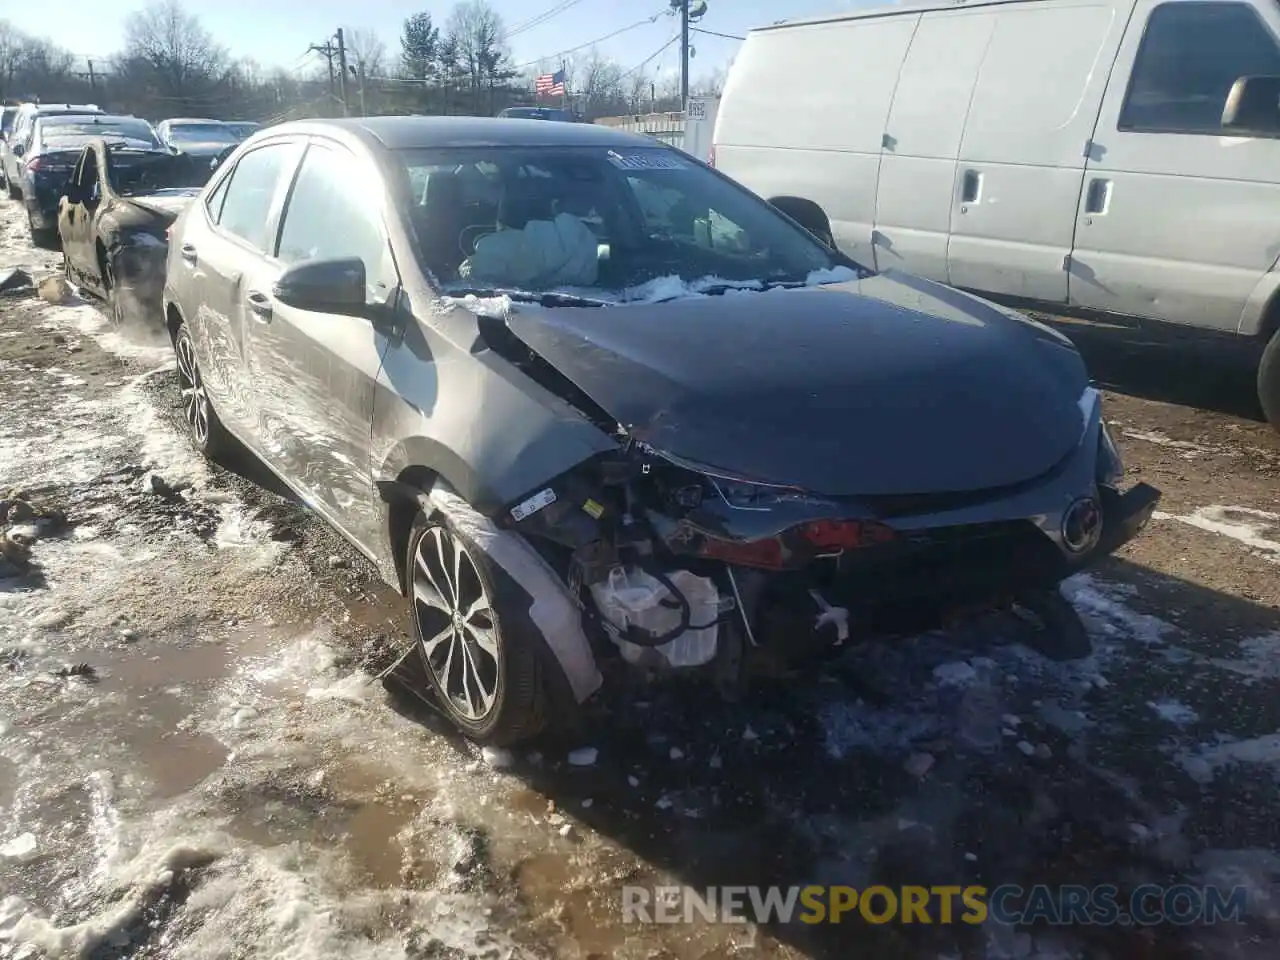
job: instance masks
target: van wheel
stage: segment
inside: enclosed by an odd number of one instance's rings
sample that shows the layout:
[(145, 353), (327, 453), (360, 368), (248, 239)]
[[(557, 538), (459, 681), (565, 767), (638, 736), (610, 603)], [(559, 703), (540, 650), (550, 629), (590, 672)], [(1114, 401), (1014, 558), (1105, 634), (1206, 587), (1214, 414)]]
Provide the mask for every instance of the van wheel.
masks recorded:
[(548, 724), (548, 701), (540, 663), (529, 631), (535, 629), (526, 614), (532, 599), (471, 539), (466, 530), (441, 514), (430, 518), (419, 511), (409, 536), (406, 570), (416, 639), (426, 672), (440, 708), (469, 739), (482, 744), (500, 746), (531, 738)]
[(822, 208), (815, 202), (802, 197), (780, 196), (769, 200), (770, 205), (797, 223), (830, 248), (835, 249), (835, 244), (829, 220)]
[(1273, 428), (1280, 432), (1280, 330), (1277, 330), (1272, 336), (1263, 353), (1259, 366), (1257, 380), (1258, 396), (1266, 418)]

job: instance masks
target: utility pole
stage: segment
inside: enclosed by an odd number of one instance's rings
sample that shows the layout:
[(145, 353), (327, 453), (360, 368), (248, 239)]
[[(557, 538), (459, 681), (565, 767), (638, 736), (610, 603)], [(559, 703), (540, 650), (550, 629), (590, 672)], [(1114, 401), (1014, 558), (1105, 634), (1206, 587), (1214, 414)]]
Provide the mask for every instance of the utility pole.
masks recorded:
[(336, 50), (330, 40), (326, 40), (323, 45), (314, 44), (309, 47), (309, 51), (318, 53), (325, 57), (328, 71), (328, 91), (331, 104), (336, 99), (335, 86), (335, 73), (333, 60), (336, 54)]
[(96, 76), (94, 70), (93, 59), (87, 59), (88, 75), (88, 79), (90, 86), (91, 92), (96, 95), (97, 89)]
[(336, 32), (337, 53), (339, 65), (340, 87), (343, 115), (348, 117), (349, 113), (347, 85), (347, 75), (348, 71), (343, 29), (339, 27)]
[(359, 82), (359, 88), (360, 108), (361, 116), (368, 116), (366, 97), (365, 71), (363, 61), (358, 61), (356, 66), (352, 69), (356, 71)]
[(688, 98), (690, 49), (689, 44), (689, 0), (680, 0), (681, 32), (681, 100), (680, 107), (682, 111), (687, 110)]

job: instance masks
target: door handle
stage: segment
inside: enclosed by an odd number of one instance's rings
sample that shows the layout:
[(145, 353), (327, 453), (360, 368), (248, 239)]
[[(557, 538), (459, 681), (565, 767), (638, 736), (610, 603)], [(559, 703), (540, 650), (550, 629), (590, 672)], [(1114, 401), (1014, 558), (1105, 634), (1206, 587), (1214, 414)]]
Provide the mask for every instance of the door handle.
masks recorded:
[(196, 250), (195, 245), (188, 243), (183, 243), (180, 248), (180, 254), (183, 260), (191, 264), (195, 264), (197, 259)]
[(1104, 215), (1108, 212), (1112, 191), (1112, 183), (1109, 179), (1095, 178), (1090, 181), (1086, 196), (1085, 213), (1092, 215)]
[(272, 307), (270, 299), (264, 294), (256, 291), (251, 291), (246, 296), (246, 302), (252, 312), (261, 320), (265, 322), (270, 320), (272, 316)]
[(983, 178), (982, 173), (974, 170), (965, 170), (962, 186), (961, 202), (966, 204), (978, 202), (980, 198)]

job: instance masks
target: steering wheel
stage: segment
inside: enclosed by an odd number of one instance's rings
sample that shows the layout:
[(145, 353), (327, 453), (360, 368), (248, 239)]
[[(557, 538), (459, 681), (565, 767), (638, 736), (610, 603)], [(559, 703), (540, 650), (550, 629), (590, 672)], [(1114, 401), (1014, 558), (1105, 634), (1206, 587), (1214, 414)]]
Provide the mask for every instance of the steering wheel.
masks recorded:
[(460, 251), (464, 257), (471, 257), (474, 253), (476, 244), (483, 237), (496, 232), (495, 228), (484, 224), (472, 224), (463, 228), (459, 235), (458, 242)]

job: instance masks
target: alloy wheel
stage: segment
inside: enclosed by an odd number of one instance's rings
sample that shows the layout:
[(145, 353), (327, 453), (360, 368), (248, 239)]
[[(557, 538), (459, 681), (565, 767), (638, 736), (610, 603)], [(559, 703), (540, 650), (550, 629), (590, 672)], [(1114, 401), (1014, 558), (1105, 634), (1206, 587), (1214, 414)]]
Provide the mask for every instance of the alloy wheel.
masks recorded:
[(490, 599), (475, 564), (465, 547), (444, 526), (432, 525), (421, 537), (414, 553), (413, 600), (423, 658), (437, 688), (449, 702), (448, 706), (466, 721), (483, 721), (496, 707), (500, 669), (499, 635)]
[(193, 347), (188, 336), (180, 336), (177, 345), (177, 365), (184, 415), (192, 431), (193, 436), (199, 446), (205, 446), (209, 436), (209, 409), (208, 400), (194, 355)]

